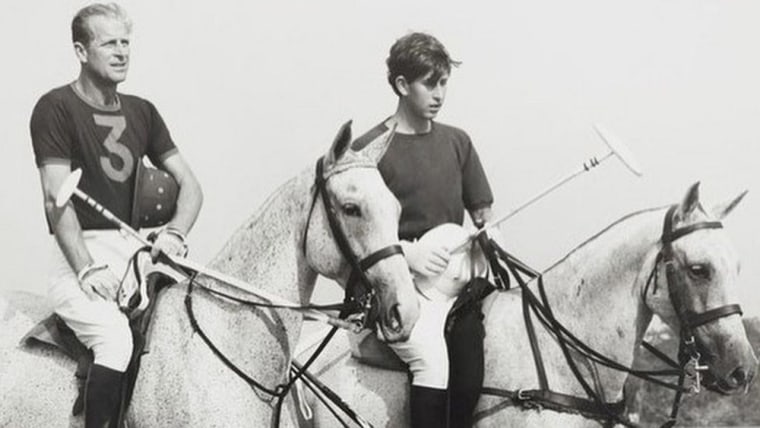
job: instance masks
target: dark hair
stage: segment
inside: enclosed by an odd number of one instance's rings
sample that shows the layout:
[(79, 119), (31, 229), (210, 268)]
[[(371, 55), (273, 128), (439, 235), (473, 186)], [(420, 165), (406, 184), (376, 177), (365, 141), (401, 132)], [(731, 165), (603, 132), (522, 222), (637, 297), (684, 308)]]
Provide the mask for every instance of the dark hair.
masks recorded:
[(104, 16), (119, 19), (125, 22), (131, 31), (131, 22), (123, 8), (115, 3), (102, 4), (98, 3), (94, 3), (79, 10), (72, 20), (71, 28), (72, 34), (72, 41), (81, 43), (86, 47), (94, 36), (87, 21), (91, 16)]
[(431, 35), (419, 32), (413, 32), (402, 37), (393, 44), (386, 62), (388, 69), (388, 81), (395, 93), (400, 96), (395, 81), (398, 76), (402, 76), (410, 83), (433, 71), (432, 79), (436, 81), (444, 74), (450, 74), (452, 66), (457, 66), (461, 63), (453, 60), (441, 42)]

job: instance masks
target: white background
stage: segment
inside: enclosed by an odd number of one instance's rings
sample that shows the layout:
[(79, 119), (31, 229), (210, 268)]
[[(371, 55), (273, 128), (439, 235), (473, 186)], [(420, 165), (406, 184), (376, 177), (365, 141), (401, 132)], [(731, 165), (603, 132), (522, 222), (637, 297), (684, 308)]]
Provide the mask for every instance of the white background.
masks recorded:
[[(341, 122), (353, 117), (357, 136), (388, 115), (395, 109), (395, 97), (386, 82), (384, 61), (392, 41), (413, 29), (436, 35), (463, 64), (453, 72), (447, 102), (438, 120), (466, 129), (475, 143), (495, 191), (497, 215), (507, 211), (580, 166), (587, 157), (606, 152), (603, 144), (594, 134), (591, 125), (598, 121), (626, 141), (646, 171), (638, 180), (613, 159), (572, 182), (508, 222), (503, 230), (512, 251), (540, 270), (547, 267), (586, 238), (628, 212), (679, 201), (690, 184), (700, 179), (705, 201), (719, 202), (750, 188), (750, 194), (725, 224), (743, 260), (741, 303), (749, 313), (758, 314), (760, 179), (758, 160), (760, 133), (760, 1), (692, 0), (546, 0), (482, 2), (324, 0), (320, 1), (195, 1), (123, 1), (134, 22), (131, 71), (120, 90), (154, 101), (205, 190), (205, 205), (191, 239), (193, 259), (207, 262), (238, 226), (285, 180), (310, 165), (327, 149)], [(4, 2), (0, 16), (1, 53), (0, 140), (2, 147), (0, 231), (1, 288), (43, 291), (48, 246), (38, 175), (34, 165), (27, 123), (35, 101), (46, 91), (74, 80), (79, 71), (70, 40), (70, 20), (84, 1), (37, 0)]]

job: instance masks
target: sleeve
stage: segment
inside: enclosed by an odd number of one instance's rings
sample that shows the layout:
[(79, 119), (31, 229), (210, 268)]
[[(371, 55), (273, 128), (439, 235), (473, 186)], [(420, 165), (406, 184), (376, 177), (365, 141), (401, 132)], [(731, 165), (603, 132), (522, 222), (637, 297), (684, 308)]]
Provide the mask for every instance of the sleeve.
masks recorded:
[(35, 106), (30, 121), (30, 130), (36, 166), (40, 167), (46, 164), (55, 163), (70, 164), (72, 147), (71, 139), (66, 127), (67, 117), (63, 104), (56, 103), (48, 97), (42, 97)]
[(479, 157), (475, 148), (467, 134), (464, 134), (463, 143), (465, 147), (461, 172), (462, 172), (462, 193), (464, 206), (469, 210), (477, 209), (486, 206), (490, 206), (493, 202), (493, 197), (489, 183), (482, 166)]
[(152, 163), (157, 166), (162, 164), (165, 159), (178, 151), (172, 139), (169, 131), (165, 123), (157, 110), (153, 104), (146, 101), (149, 109), (149, 139), (147, 149), (147, 154)]

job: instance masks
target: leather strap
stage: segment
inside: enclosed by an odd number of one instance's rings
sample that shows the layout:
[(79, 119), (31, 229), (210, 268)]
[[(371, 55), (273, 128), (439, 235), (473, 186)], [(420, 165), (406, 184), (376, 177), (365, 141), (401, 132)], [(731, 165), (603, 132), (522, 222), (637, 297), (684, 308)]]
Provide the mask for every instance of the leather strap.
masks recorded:
[(607, 402), (600, 406), (594, 401), (579, 397), (543, 389), (520, 390), (514, 391), (488, 387), (484, 387), (481, 391), (483, 394), (503, 397), (511, 399), (516, 404), (528, 406), (537, 405), (567, 412), (579, 412), (592, 417), (607, 419), (610, 411), (617, 415), (622, 415), (625, 409), (625, 401)]
[(707, 229), (718, 229), (723, 228), (722, 223), (717, 221), (713, 221), (711, 222), (705, 222), (697, 223), (677, 229), (667, 234), (662, 236), (662, 242), (668, 244), (673, 242), (680, 238), (693, 232), (698, 230)]
[(689, 328), (693, 329), (697, 327), (711, 322), (720, 318), (736, 314), (743, 315), (743, 313), (739, 304), (731, 304), (712, 309), (699, 314), (687, 313), (687, 323)]
[(368, 269), (380, 261), (384, 259), (398, 254), (402, 255), (404, 254), (401, 245), (397, 244), (393, 244), (376, 251), (366, 257), (360, 261), (359, 265), (360, 269), (364, 270)]

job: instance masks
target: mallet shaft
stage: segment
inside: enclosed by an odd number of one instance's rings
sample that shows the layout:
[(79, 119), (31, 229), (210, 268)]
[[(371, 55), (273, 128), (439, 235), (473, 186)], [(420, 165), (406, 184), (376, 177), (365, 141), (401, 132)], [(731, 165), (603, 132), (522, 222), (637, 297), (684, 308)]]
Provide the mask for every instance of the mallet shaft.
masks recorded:
[[(345, 328), (349, 328), (352, 323), (332, 317), (325, 313), (314, 309), (305, 309), (294, 303), (262, 290), (256, 290), (245, 282), (231, 276), (213, 270), (186, 258), (172, 255), (166, 255), (170, 260), (178, 265), (215, 279), (234, 287), (240, 291), (268, 301), (301, 312), (305, 318), (323, 322)], [(114, 224), (146, 246), (153, 246), (150, 242), (129, 225), (117, 217), (110, 211), (78, 188), (74, 188), (73, 193)]]
[(523, 203), (499, 218), (488, 223), (459, 243), (450, 252), (455, 253), (465, 250), (473, 239), (480, 233), (493, 228), (510, 218), (544, 197), (569, 181), (582, 174), (589, 171), (597, 166), (610, 157), (615, 153), (611, 151), (599, 158), (593, 157), (588, 160), (581, 168), (571, 173), (546, 189)]

